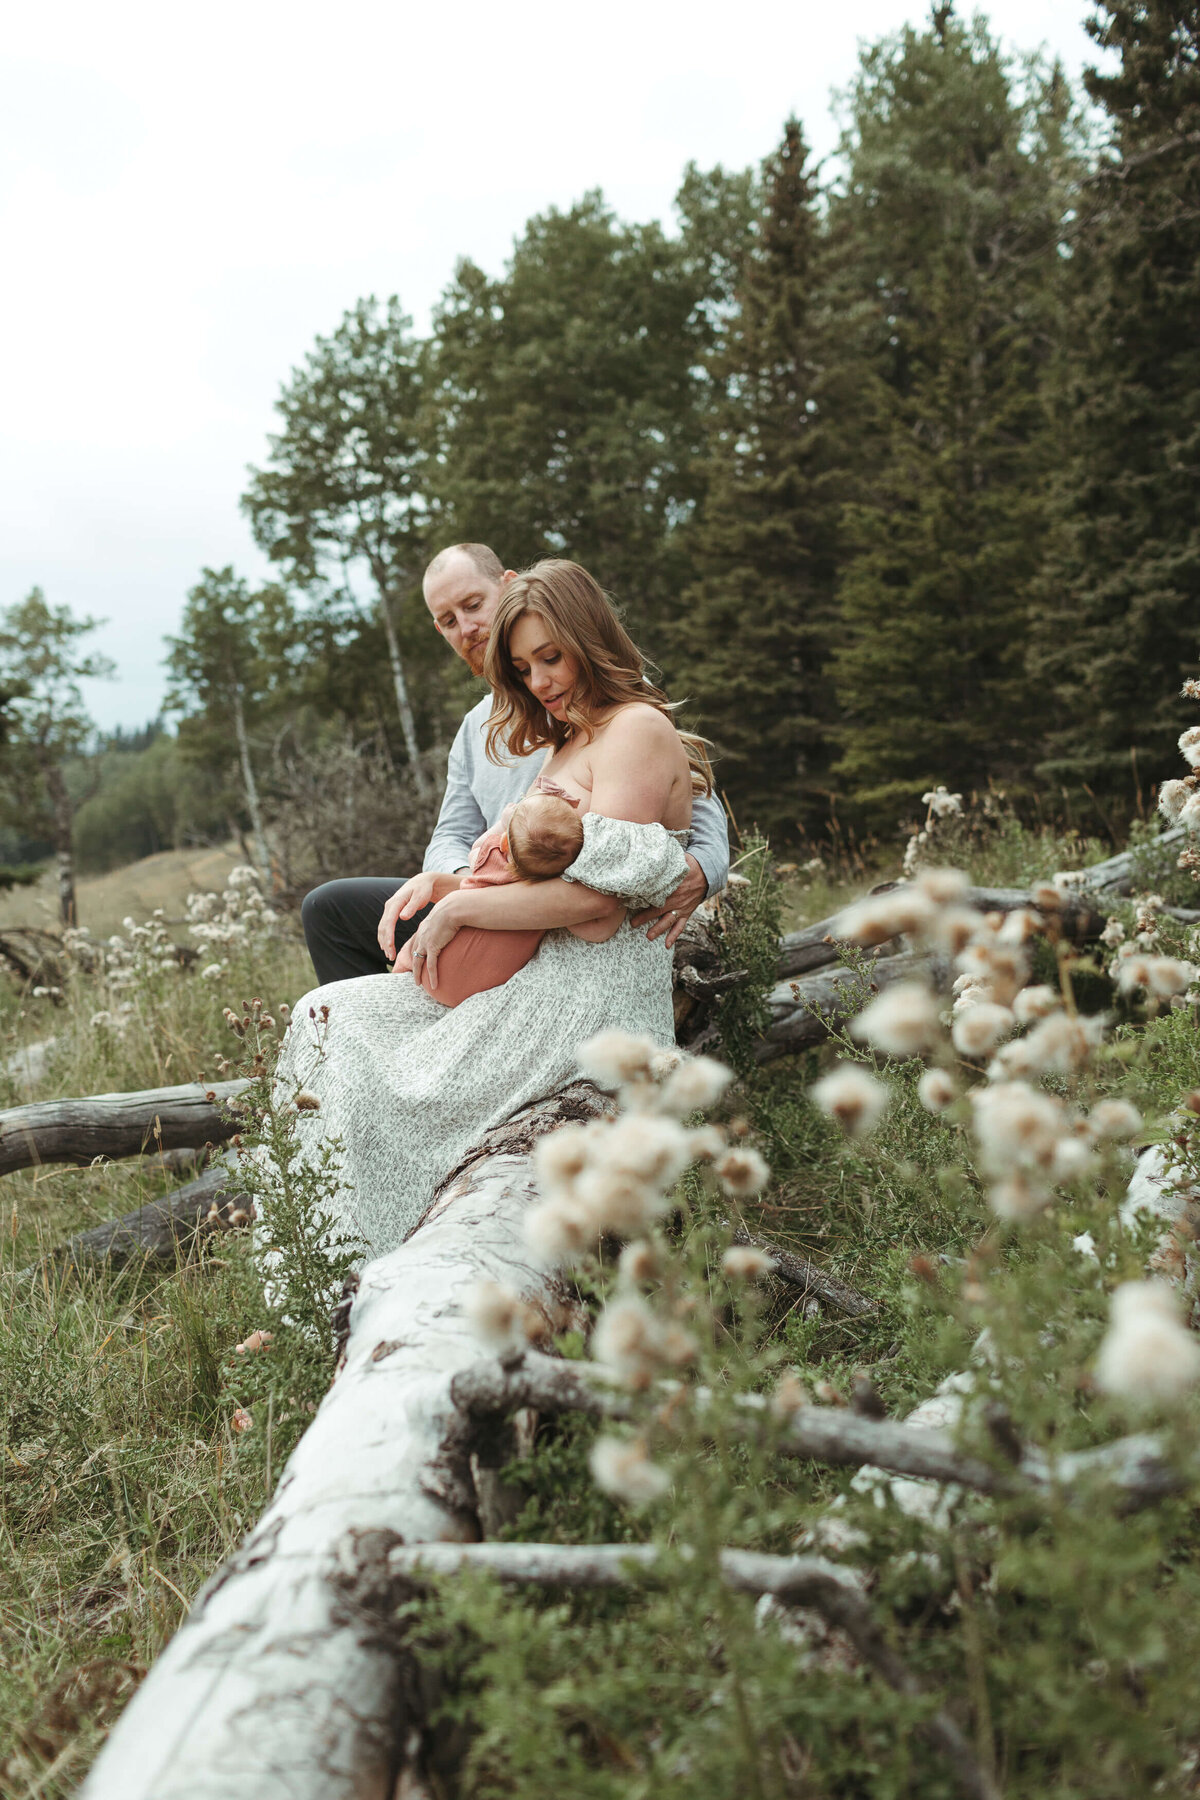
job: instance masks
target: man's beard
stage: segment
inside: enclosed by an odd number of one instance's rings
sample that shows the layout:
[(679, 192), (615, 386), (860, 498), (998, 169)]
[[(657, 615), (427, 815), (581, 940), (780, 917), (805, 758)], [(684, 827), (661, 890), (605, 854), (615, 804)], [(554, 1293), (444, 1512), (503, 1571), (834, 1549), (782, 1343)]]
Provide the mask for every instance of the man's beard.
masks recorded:
[(482, 677), (484, 673), (484, 666), (488, 640), (484, 639), (464, 648), (463, 654), (473, 675), (477, 677)]

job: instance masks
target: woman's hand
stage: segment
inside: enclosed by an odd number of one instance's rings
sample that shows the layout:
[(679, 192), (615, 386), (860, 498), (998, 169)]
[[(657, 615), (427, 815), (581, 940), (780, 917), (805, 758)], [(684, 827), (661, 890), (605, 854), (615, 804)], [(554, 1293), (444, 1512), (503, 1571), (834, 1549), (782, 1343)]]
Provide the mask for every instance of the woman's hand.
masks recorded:
[(436, 990), (438, 956), (452, 940), (462, 926), (455, 907), (455, 896), (451, 894), (438, 901), (421, 924), (411, 941), (414, 977), (420, 979), (424, 971), (430, 990)]
[(384, 956), (390, 961), (396, 956), (395, 940), (395, 927), (398, 920), (411, 918), (414, 914), (457, 888), (461, 876), (430, 872), (421, 874), (409, 879), (386, 903), (377, 931), (377, 940)]

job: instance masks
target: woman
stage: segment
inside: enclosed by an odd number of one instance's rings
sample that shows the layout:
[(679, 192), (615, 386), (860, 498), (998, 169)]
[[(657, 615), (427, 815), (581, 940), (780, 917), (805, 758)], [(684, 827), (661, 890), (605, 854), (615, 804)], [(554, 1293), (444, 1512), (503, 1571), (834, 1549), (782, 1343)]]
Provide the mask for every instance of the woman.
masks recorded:
[(575, 563), (549, 559), (511, 581), (492, 624), (485, 670), (495, 698), (488, 750), (505, 743), (519, 756), (545, 746), (549, 753), (540, 773), (580, 800), (585, 845), (565, 877), (532, 884), (463, 889), (453, 874), (423, 874), (406, 885), (404, 916), (435, 902), (413, 941), (414, 962), (436, 988), (438, 955), (461, 928), (545, 931), (538, 953), (506, 983), (443, 1008), (410, 975), (342, 981), (314, 991), (298, 1003), (276, 1074), (281, 1100), (306, 1087), (321, 1105), (297, 1114), (302, 1142), (314, 1151), (322, 1135), (340, 1139), (345, 1220), (375, 1257), (395, 1247), (420, 1220), (440, 1182), (484, 1133), (530, 1102), (554, 1093), (578, 1077), (577, 1047), (598, 1031), (613, 1026), (673, 1043), (670, 951), (628, 926), (628, 908), (662, 904), (682, 878), (693, 791), (711, 791), (711, 775), (700, 742), (679, 732), (664, 694), (645, 681), (641, 656), (594, 580)]

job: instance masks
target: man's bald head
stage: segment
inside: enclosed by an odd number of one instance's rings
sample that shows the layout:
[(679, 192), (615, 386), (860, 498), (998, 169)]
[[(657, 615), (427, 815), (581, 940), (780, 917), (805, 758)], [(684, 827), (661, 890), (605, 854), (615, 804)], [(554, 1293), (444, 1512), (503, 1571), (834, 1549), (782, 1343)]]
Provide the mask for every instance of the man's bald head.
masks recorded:
[(514, 572), (505, 570), (496, 553), (484, 544), (458, 543), (441, 550), (426, 568), (423, 583), (424, 599), (439, 633), (468, 664), (474, 675), (482, 675), (488, 633), (503, 588)]

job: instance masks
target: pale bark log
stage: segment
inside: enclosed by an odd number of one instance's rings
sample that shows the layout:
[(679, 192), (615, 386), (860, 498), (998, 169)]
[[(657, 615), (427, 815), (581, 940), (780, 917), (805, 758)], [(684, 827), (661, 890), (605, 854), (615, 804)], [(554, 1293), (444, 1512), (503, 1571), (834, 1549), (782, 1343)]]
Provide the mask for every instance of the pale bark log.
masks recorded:
[[(488, 1544), (430, 1545), (392, 1548), (386, 1562), (394, 1576), (409, 1579), (457, 1574), (464, 1569), (486, 1571), (505, 1583), (561, 1590), (634, 1588), (657, 1578), (663, 1558), (655, 1545)], [(717, 1557), (719, 1578), (736, 1591), (755, 1596), (770, 1595), (783, 1605), (811, 1607), (849, 1638), (856, 1651), (897, 1691), (915, 1698), (928, 1692), (890, 1645), (851, 1574), (822, 1558), (801, 1556), (784, 1557), (724, 1548)], [(940, 1707), (920, 1727), (950, 1762), (962, 1792), (976, 1800), (999, 1800), (999, 1793), (951, 1715)]]
[(557, 1303), (556, 1277), (532, 1255), (524, 1240), (523, 1218), (535, 1195), (529, 1148), (534, 1138), (569, 1117), (594, 1116), (608, 1105), (596, 1091), (581, 1083), (565, 1095), (540, 1103), (490, 1135), (476, 1160), (444, 1186), (415, 1234), (395, 1251), (366, 1267), (350, 1305), (344, 1362), (314, 1421), (288, 1462), (271, 1505), (234, 1557), (213, 1577), (122, 1717), (82, 1790), (86, 1800), (333, 1800), (390, 1800), (402, 1747), (409, 1733), (400, 1664), (384, 1640), (380, 1620), (346, 1604), (343, 1576), (370, 1559), (371, 1544), (470, 1539), (477, 1532), (473, 1493), (449, 1480), (439, 1458), (452, 1411), (451, 1379), (485, 1353), (463, 1316), (463, 1293), (476, 1279), (496, 1279), (552, 1314)]
[[(822, 1042), (837, 1024), (857, 1010), (853, 997), (861, 987), (861, 976), (849, 967), (839, 965), (798, 979), (778, 982), (766, 998), (773, 1020), (755, 1047), (756, 1062), (765, 1063)], [(877, 957), (868, 970), (871, 992), (878, 992), (896, 982), (927, 971), (930, 958), (915, 950)]]
[(198, 1083), (140, 1091), (32, 1103), (0, 1113), (0, 1175), (47, 1163), (88, 1164), (98, 1157), (116, 1159), (139, 1155), (148, 1149), (198, 1148), (227, 1141), (237, 1128), (219, 1109), (242, 1094), (249, 1084), (243, 1080), (205, 1085)]

